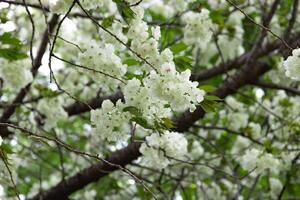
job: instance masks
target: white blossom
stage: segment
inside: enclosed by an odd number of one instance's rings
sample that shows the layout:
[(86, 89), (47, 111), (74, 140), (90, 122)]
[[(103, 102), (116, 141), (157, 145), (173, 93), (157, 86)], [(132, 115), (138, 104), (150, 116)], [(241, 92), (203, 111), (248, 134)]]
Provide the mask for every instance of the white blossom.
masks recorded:
[(236, 112), (238, 113), (229, 113), (228, 116), (230, 128), (234, 130), (238, 130), (242, 128), (245, 128), (247, 126), (248, 122), (249, 115), (246, 113)]
[(178, 13), (180, 13), (188, 9), (189, 2), (190, 4), (196, 0), (152, 0), (150, 1), (149, 2), (149, 9), (155, 13), (161, 15), (162, 15), (168, 18)]
[[(62, 14), (66, 13), (71, 6), (73, 2), (73, 0), (49, 0), (50, 10), (52, 12)], [(103, 0), (83, 0), (85, 1), (80, 1), (81, 5), (86, 9), (89, 10), (99, 8), (105, 6), (112, 6), (110, 5), (106, 5), (110, 2), (109, 1)]]
[[(106, 28), (111, 32), (120, 40), (124, 43), (127, 43), (128, 39), (128, 37), (123, 32), (123, 28), (127, 27), (126, 26), (122, 24), (122, 23), (118, 21), (114, 21), (112, 25), (110, 27)], [(105, 31), (101, 29), (100, 28), (99, 33), (101, 36), (101, 40), (102, 38), (103, 42), (112, 44), (115, 48), (115, 49), (122, 50), (126, 49), (126, 47), (118, 41), (111, 35)]]
[(225, 200), (226, 198), (226, 197), (222, 195), (222, 191), (220, 187), (220, 186), (213, 182), (212, 183), (208, 185), (209, 184), (203, 184), (203, 186), (205, 193), (203, 192), (201, 192), (201, 196), (200, 196), (201, 198), (199, 199), (205, 199), (207, 198), (213, 200)]
[(40, 100), (37, 106), (38, 111), (46, 116), (45, 122), (44, 126), (46, 130), (50, 130), (52, 128), (56, 127), (58, 122), (67, 118), (68, 116), (68, 115), (64, 109), (63, 106), (63, 100), (60, 98), (46, 98), (48, 99), (44, 99)]
[(277, 198), (281, 191), (283, 187), (283, 185), (279, 179), (275, 178), (271, 178), (269, 179), (270, 187), (270, 191), (272, 199), (277, 199)]
[(163, 142), (159, 134), (155, 133), (151, 135), (146, 137), (146, 143), (143, 143), (139, 150), (142, 154), (143, 156), (143, 160), (147, 166), (151, 166), (160, 169), (164, 168), (168, 166), (170, 162), (169, 159), (164, 156), (164, 152), (163, 151), (159, 149), (162, 145), (163, 147)]
[(93, 80), (107, 87), (107, 88), (114, 89), (120, 84), (120, 80), (127, 70), (125, 65), (122, 64), (120, 57), (115, 54), (115, 49), (113, 45), (109, 44), (104, 45), (104, 47), (100, 45), (96, 45), (94, 40), (91, 45), (86, 47), (86, 52), (79, 54), (79, 60), (81, 64), (86, 67), (91, 69), (84, 69), (80, 70), (90, 75)]
[(131, 79), (133, 80), (129, 80), (123, 90), (125, 101), (127, 106), (133, 106), (139, 109), (141, 112), (143, 116), (149, 123), (153, 123), (157, 118), (166, 118), (170, 117), (171, 113), (171, 109), (166, 106), (168, 102), (159, 99), (152, 95), (149, 90), (148, 87), (143, 86), (140, 81), (136, 79)]
[(140, 151), (143, 155), (143, 158), (146, 163), (151, 166), (160, 169), (165, 168), (171, 161), (172, 160), (167, 157), (169, 157), (177, 159), (183, 159), (183, 158), (187, 153), (187, 147), (188, 143), (184, 136), (181, 134), (174, 132), (165, 131), (162, 135), (155, 133), (151, 135), (146, 137), (146, 142), (141, 145)]
[(262, 173), (264, 170), (269, 169), (274, 172), (277, 172), (278, 169), (280, 164), (279, 160), (275, 158), (274, 157), (272, 154), (268, 153), (264, 153), (263, 151), (253, 148), (254, 149), (247, 150), (245, 154), (242, 158), (241, 160), (241, 164), (243, 167), (245, 169), (249, 171), (254, 170), (254, 168), (257, 173)]
[(283, 65), (286, 71), (286, 76), (291, 78), (292, 79), (296, 80), (300, 80), (300, 49), (294, 49), (292, 53), (292, 56), (289, 56), (283, 63)]
[(167, 156), (170, 156), (174, 158), (181, 158), (185, 155), (187, 154), (187, 147), (188, 143), (183, 134), (180, 134), (176, 132), (172, 132), (166, 131), (162, 136), (161, 138), (163, 142), (163, 148)]
[(251, 141), (248, 139), (244, 137), (240, 136), (238, 136), (233, 146), (231, 151), (233, 155), (234, 154), (238, 154), (242, 151), (246, 149), (250, 144), (251, 146)]
[(204, 154), (204, 149), (201, 144), (197, 141), (195, 140), (194, 142), (193, 140), (192, 147), (190, 154), (193, 159), (194, 159), (198, 158)]
[(182, 20), (186, 25), (183, 30), (184, 30), (184, 36), (183, 40), (186, 44), (191, 45), (195, 45), (201, 48), (201, 49), (205, 49), (212, 36), (212, 32), (213, 24), (209, 16), (209, 11), (206, 9), (202, 9), (200, 13), (198, 13), (190, 11), (184, 14), (182, 18)]
[(99, 135), (103, 140), (114, 141), (126, 141), (129, 137), (129, 125), (128, 125), (130, 118), (130, 114), (127, 112), (123, 112), (124, 105), (120, 100), (114, 105), (110, 100), (107, 100), (103, 101), (102, 106), (100, 109), (94, 110), (91, 111), (91, 122), (94, 126), (93, 131), (94, 133)]
[(23, 60), (11, 62), (8, 61), (3, 59), (0, 59), (0, 65), (1, 63), (0, 72), (0, 77), (3, 79), (4, 83), (4, 87), (14, 90), (19, 90), (24, 87), (29, 83), (33, 81), (33, 77), (29, 67), (30, 66), (29, 62), (26, 61), (28, 60)]
[(250, 129), (251, 133), (251, 137), (255, 139), (259, 139), (261, 134), (261, 128), (260, 124), (251, 122), (249, 123), (249, 127), (251, 130)]
[(152, 95), (156, 97), (165, 101), (169, 102), (172, 110), (177, 111), (183, 111), (189, 108), (192, 112), (196, 109), (196, 105), (203, 101), (205, 93), (204, 91), (197, 88), (198, 84), (197, 82), (192, 82), (189, 80), (191, 71), (187, 70), (181, 73), (171, 70), (173, 69), (168, 69), (167, 71), (161, 74), (153, 73), (149, 74), (151, 75), (146, 79), (145, 84), (150, 90)]
[(208, 2), (213, 9), (215, 9), (224, 8), (226, 5), (226, 0), (208, 0)]
[(158, 26), (154, 27), (151, 27), (152, 37), (156, 40), (158, 41), (161, 36), (161, 34), (160, 27)]
[(74, 0), (49, 0), (50, 10), (51, 12), (58, 13), (65, 13), (71, 5), (73, 1)]
[(245, 107), (243, 103), (237, 101), (234, 97), (230, 96), (226, 98), (226, 102), (230, 107), (231, 108), (237, 111), (241, 111), (239, 112), (245, 111)]
[(138, 40), (139, 42), (143, 42), (147, 40), (149, 36), (148, 30), (148, 26), (146, 22), (139, 18), (136, 18), (132, 20), (130, 24), (129, 29), (127, 34), (129, 39)]

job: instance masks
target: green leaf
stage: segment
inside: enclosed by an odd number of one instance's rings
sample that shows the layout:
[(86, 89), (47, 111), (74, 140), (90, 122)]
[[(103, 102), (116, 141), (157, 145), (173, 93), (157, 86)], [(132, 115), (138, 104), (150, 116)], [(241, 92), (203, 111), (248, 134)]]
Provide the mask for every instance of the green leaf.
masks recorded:
[(219, 54), (216, 54), (209, 59), (209, 63), (214, 64), (218, 61), (219, 57)]
[(51, 89), (40, 84), (38, 84), (34, 86), (39, 92), (43, 97), (51, 98), (54, 97), (58, 96), (59, 94), (58, 92), (51, 90)]
[(203, 90), (208, 93), (208, 92), (212, 92), (216, 90), (217, 88), (215, 86), (209, 85), (203, 85), (198, 88), (202, 90)]
[(9, 21), (7, 17), (7, 10), (2, 9), (0, 13), (0, 23), (7, 23), (5, 22)]
[(137, 194), (140, 198), (142, 200), (152, 199), (153, 195), (152, 197), (151, 193), (147, 192), (143, 186), (139, 185), (137, 185)]
[(213, 95), (207, 95), (204, 97), (206, 100), (217, 101), (221, 101), (223, 100), (218, 97)]
[(204, 98), (204, 99), (200, 104), (201, 108), (206, 112), (208, 113), (211, 112), (215, 112), (218, 106), (217, 102), (213, 101), (214, 100), (209, 100)]
[(0, 57), (2, 57), (8, 60), (10, 60), (10, 61), (23, 59), (29, 57), (26, 54), (21, 52), (20, 49), (16, 48), (1, 48), (0, 51)]
[(224, 132), (223, 131), (218, 139), (217, 138), (216, 145), (221, 151), (225, 151), (231, 149), (233, 147), (237, 137), (237, 135), (234, 135), (229, 133), (225, 131)]
[[(257, 38), (260, 32), (260, 31), (259, 27), (254, 24), (249, 20), (246, 18), (243, 19), (243, 24), (244, 34), (243, 39), (244, 37), (244, 42), (243, 46), (245, 47), (245, 50), (251, 49), (254, 42)], [(260, 16), (257, 13), (253, 12), (254, 13), (250, 13), (249, 16), (254, 19), (256, 16)]]
[(136, 60), (131, 58), (127, 59), (122, 63), (125, 64), (128, 66), (133, 66), (141, 64)]
[(200, 103), (201, 108), (207, 113), (212, 112), (216, 111), (215, 110), (215, 109), (212, 105), (208, 103), (204, 100), (204, 101)]
[(234, 27), (230, 26), (227, 27), (229, 38), (233, 39), (234, 38), (236, 33), (236, 29)]
[(152, 129), (152, 127), (148, 124), (147, 120), (143, 119), (145, 118), (139, 117), (134, 117), (130, 120), (135, 122), (144, 128), (147, 129)]
[(177, 54), (187, 49), (188, 46), (182, 42), (178, 43), (177, 43), (171, 46), (170, 49), (173, 53), (173, 54)]
[(10, 145), (6, 144), (2, 144), (0, 148), (1, 148), (1, 150), (7, 154), (13, 154), (14, 153)]
[(221, 27), (223, 27), (225, 23), (225, 18), (222, 14), (223, 11), (221, 10), (214, 10), (212, 9), (210, 13), (210, 17), (213, 23), (217, 24)]
[(168, 45), (174, 41), (176, 35), (176, 31), (173, 29), (168, 28), (164, 27), (161, 27), (161, 36), (160, 40), (161, 44), (161, 49), (163, 49), (167, 47)]
[(144, 74), (136, 74), (128, 72), (124, 75), (124, 77), (126, 80), (130, 80), (134, 78), (139, 79), (137, 80), (141, 80), (146, 76), (145, 72)]
[(168, 118), (162, 118), (162, 123), (167, 129), (171, 129), (174, 128), (174, 125), (172, 120)]
[(21, 41), (18, 39), (14, 37), (13, 37), (11, 33), (5, 32), (4, 34), (0, 36), (0, 40), (2, 44), (7, 44), (17, 47), (21, 46)]
[(140, 110), (137, 108), (133, 106), (127, 106), (129, 107), (125, 107), (123, 110), (124, 112), (128, 112), (133, 115), (140, 116), (141, 114)]
[(102, 20), (102, 26), (105, 28), (111, 27), (113, 23), (114, 19), (114, 16), (110, 16), (105, 18)]
[(195, 184), (191, 184), (187, 186), (188, 187), (183, 188), (181, 196), (182, 196), (183, 200), (195, 200), (200, 199), (197, 196), (197, 185)]
[[(27, 58), (27, 55), (21, 51), (22, 44), (20, 40), (14, 37), (13, 37), (11, 33), (6, 32), (0, 36), (0, 44), (1, 42), (0, 50), (0, 57), (4, 58), (11, 61), (16, 60)], [(7, 47), (1, 47), (3, 45), (9, 45), (9, 47), (5, 46)]]
[(178, 70), (179, 69), (181, 71), (186, 71), (184, 70), (190, 69), (192, 68), (192, 64), (191, 64), (193, 60), (191, 60), (193, 59), (187, 56), (177, 56), (179, 57), (175, 57), (174, 60), (175, 64)]
[(279, 101), (279, 105), (286, 108), (294, 106), (293, 105), (293, 103), (288, 99), (283, 99)]
[(117, 5), (118, 10), (123, 19), (128, 23), (130, 20), (134, 18), (135, 14), (133, 11), (125, 1), (121, 0), (113, 0)]
[(11, 146), (8, 144), (2, 144), (0, 147), (0, 149), (3, 155), (2, 159), (6, 160), (4, 161), (6, 162), (10, 165), (9, 159), (8, 155), (11, 154), (15, 153), (13, 152)]

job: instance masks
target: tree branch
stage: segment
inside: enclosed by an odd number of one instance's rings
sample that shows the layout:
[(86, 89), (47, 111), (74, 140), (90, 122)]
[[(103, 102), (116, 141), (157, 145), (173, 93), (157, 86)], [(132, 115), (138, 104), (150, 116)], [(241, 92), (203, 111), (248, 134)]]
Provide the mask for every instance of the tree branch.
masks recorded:
[[(97, 97), (94, 98), (85, 103), (76, 102), (66, 107), (65, 106), (65, 111), (67, 112), (69, 116), (80, 114), (85, 112), (90, 111), (90, 107), (93, 109), (100, 108), (104, 100), (109, 100), (115, 103), (119, 100), (121, 99), (123, 102), (123, 94), (120, 92), (118, 92), (114, 94), (109, 96)], [(89, 107), (87, 105), (91, 106)]]
[(257, 81), (251, 84), (257, 86), (264, 88), (274, 89), (279, 90), (283, 90), (287, 92), (288, 93), (290, 93), (296, 95), (300, 95), (300, 90), (299, 90), (295, 88), (279, 85), (274, 83), (261, 81), (259, 81), (261, 80)]

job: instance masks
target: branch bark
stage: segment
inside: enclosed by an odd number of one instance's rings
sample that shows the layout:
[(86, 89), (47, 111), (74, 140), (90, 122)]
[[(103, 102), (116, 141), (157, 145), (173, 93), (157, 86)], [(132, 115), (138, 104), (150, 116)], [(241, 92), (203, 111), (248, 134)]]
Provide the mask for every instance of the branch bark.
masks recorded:
[[(120, 92), (118, 92), (114, 94), (109, 96), (97, 97), (94, 98), (85, 103), (77, 102), (74, 103), (66, 107), (65, 106), (65, 111), (67, 112), (69, 116), (80, 114), (85, 112), (90, 111), (90, 108), (96, 109), (101, 107), (103, 101), (105, 100), (109, 100), (115, 103), (119, 100), (121, 99), (123, 101), (124, 98), (122, 93)], [(87, 105), (91, 106), (89, 107)]]
[(296, 95), (300, 95), (300, 90), (299, 90), (295, 88), (279, 85), (274, 83), (261, 81), (258, 81), (251, 84), (257, 86), (264, 88), (280, 90), (283, 90), (287, 92), (288, 93), (290, 93)]

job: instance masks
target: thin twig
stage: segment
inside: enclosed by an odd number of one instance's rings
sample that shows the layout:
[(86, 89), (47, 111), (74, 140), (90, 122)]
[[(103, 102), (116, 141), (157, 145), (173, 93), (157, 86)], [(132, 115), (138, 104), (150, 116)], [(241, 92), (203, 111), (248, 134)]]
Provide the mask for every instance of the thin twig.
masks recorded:
[(269, 28), (264, 26), (264, 25), (258, 23), (253, 19), (244, 11), (236, 5), (231, 1), (230, 0), (226, 0), (226, 1), (238, 10), (250, 21), (254, 24), (261, 28), (262, 29), (266, 30), (266, 31), (271, 33), (274, 37), (278, 38), (288, 49), (293, 50), (293, 49), (286, 41), (276, 34)]
[(17, 189), (16, 183), (14, 181), (13, 177), (12, 172), (9, 167), (9, 164), (5, 158), (5, 156), (2, 150), (0, 148), (0, 156), (2, 159), (9, 174), (10, 179), (12, 183), (14, 190), (15, 193), (18, 199), (19, 200), (21, 200), (19, 194), (18, 190)]

